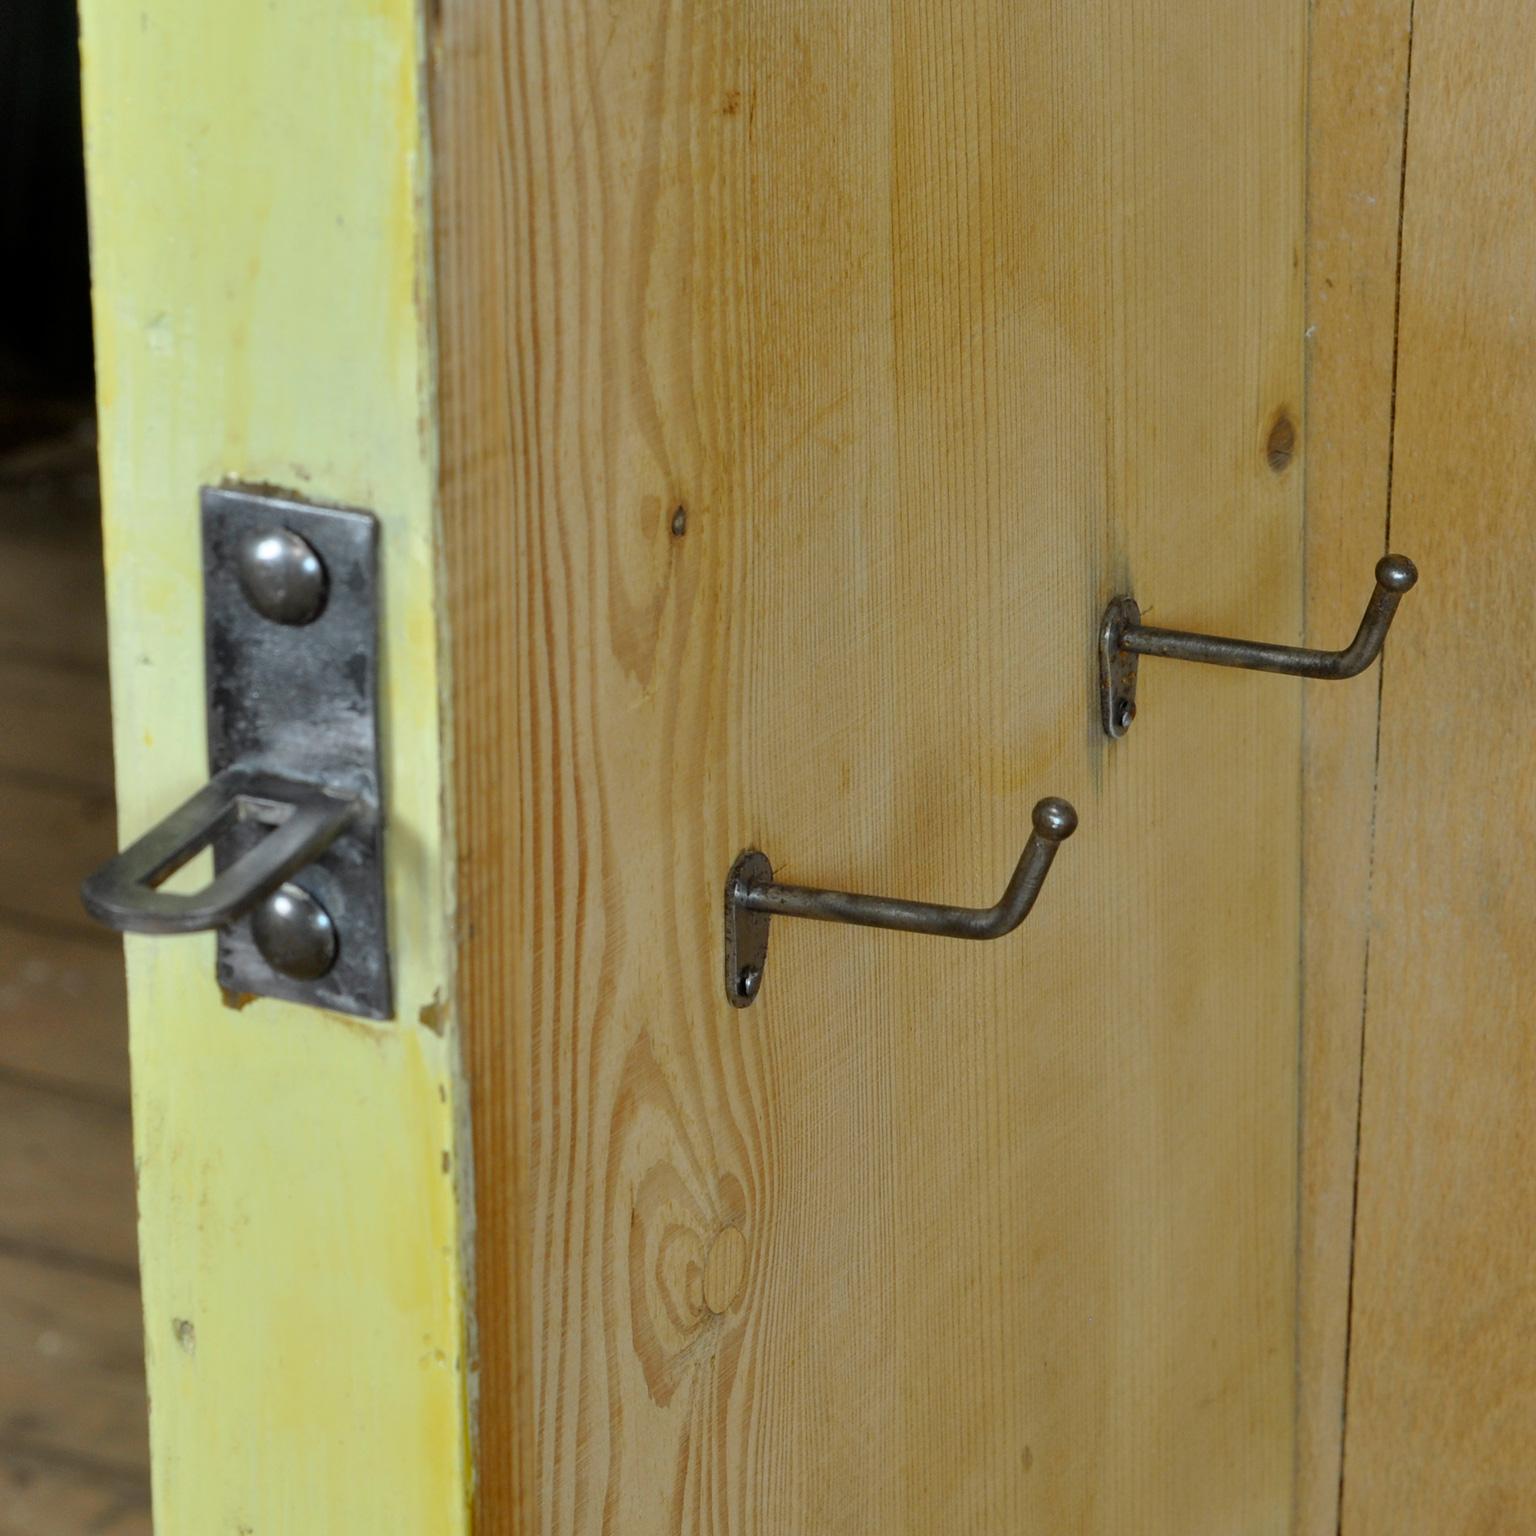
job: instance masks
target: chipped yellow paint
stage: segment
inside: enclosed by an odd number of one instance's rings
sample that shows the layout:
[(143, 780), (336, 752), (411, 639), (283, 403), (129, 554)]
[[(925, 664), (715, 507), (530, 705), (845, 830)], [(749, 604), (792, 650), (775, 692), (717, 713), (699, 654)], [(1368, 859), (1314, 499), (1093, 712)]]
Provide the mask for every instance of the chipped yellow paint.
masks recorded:
[(137, 1160), (158, 1536), (449, 1536), (467, 1529), (468, 1436), (453, 1034), (438, 647), (421, 33), (416, 0), (82, 0), (114, 702), (122, 832), (132, 838), (205, 776), (197, 487), (234, 477), (374, 510), (382, 521), (387, 624), (383, 672), (397, 1021), (378, 1027), (265, 1001), (226, 1007), (213, 981), (210, 938), (131, 940), (129, 948)]

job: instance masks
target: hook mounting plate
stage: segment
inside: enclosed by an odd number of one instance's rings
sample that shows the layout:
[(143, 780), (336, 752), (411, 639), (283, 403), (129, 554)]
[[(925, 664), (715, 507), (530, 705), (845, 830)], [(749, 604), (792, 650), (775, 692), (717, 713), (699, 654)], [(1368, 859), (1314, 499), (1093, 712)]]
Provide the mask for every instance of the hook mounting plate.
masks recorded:
[(749, 849), (740, 855), (730, 868), (725, 889), (725, 987), (728, 999), (737, 1008), (750, 1007), (761, 987), (766, 962), (771, 915), (749, 909), (739, 904), (736, 893), (746, 887), (768, 884), (774, 879), (771, 863), (765, 854)]
[(1123, 637), (1127, 627), (1140, 624), (1140, 609), (1133, 597), (1121, 595), (1111, 600), (1104, 613), (1100, 635), (1100, 705), (1102, 726), (1108, 736), (1117, 739), (1126, 735), (1135, 717), (1139, 656), (1123, 647)]

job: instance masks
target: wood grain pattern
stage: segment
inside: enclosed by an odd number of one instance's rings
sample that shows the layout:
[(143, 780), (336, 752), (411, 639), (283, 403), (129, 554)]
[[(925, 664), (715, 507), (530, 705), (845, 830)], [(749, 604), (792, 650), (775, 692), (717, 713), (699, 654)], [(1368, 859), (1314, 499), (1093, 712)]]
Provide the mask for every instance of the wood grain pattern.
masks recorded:
[[(1285, 639), (1301, 632), (1300, 473), (1266, 462), (1271, 430), (1300, 409), (1304, 7), (1252, 3), (1096, 8), (855, 2), (834, 13), (772, 0), (727, 7), (443, 0), (433, 47), (445, 535), (453, 627), (461, 994), (474, 1097), (479, 1279), (479, 1527), (485, 1533), (763, 1533), (1288, 1531), (1292, 1497), (1299, 882), (1299, 685), (1196, 667), (1148, 665), (1134, 735), (1110, 750), (1094, 719), (1094, 629), (1106, 598), (1131, 584), (1154, 620)], [(1014, 940), (981, 947), (778, 922), (762, 1001), (739, 1016), (720, 994), (720, 884), (742, 846), (764, 847), (785, 877), (950, 900), (991, 899), (1044, 792), (1073, 797), (1084, 819), (1034, 917)]]
[[(1389, 508), (1401, 174), (1406, 109), (1410, 0), (1316, 0), (1312, 7), (1308, 101), (1307, 386), (1302, 463), (1306, 489), (1306, 622), (1309, 644), (1332, 647), (1347, 637), (1386, 542)], [(1296, 1536), (1333, 1536), (1337, 1528), (1352, 1249), (1365, 978), (1370, 922), (1380, 677), (1374, 672), (1348, 684), (1307, 687), (1304, 699), (1302, 1161), (1298, 1275), (1298, 1435)]]
[(1346, 1536), (1485, 1536), (1536, 1530), (1536, 1296), (1530, 1263), (1536, 1204), (1532, 1157), (1536, 1102), (1536, 1038), (1531, 1028), (1536, 965), (1530, 918), (1536, 907), (1536, 760), (1524, 707), (1536, 629), (1528, 588), (1536, 541), (1530, 501), (1536, 482), (1536, 322), (1531, 276), (1536, 257), (1536, 97), (1536, 18), (1524, 0), (1416, 0), (1405, 204), (1392, 539), (1419, 557), (1425, 574), (1413, 619), (1395, 636), (1384, 679), (1374, 912), (1367, 1003), (1359, 1200), (1342, 1524)]

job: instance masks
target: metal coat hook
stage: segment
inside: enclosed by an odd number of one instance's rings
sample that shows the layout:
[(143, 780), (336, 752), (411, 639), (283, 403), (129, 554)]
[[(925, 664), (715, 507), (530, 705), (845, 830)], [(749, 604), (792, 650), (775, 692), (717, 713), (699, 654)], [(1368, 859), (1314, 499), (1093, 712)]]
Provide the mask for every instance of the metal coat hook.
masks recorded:
[(1100, 633), (1100, 690), (1103, 729), (1112, 738), (1124, 737), (1136, 714), (1137, 661), (1142, 654), (1312, 678), (1343, 679), (1358, 675), (1376, 660), (1403, 595), (1414, 587), (1419, 573), (1410, 558), (1388, 553), (1375, 567), (1376, 585), (1353, 641), (1341, 651), (1315, 650), (1144, 626), (1140, 622), (1140, 608), (1130, 595), (1115, 597), (1104, 613)]
[(991, 908), (969, 908), (773, 883), (771, 864), (765, 854), (750, 850), (741, 854), (731, 867), (725, 886), (725, 983), (728, 1000), (740, 1009), (751, 1005), (761, 989), (771, 916), (799, 917), (945, 937), (980, 940), (1000, 938), (1022, 925), (1033, 907), (1059, 847), (1078, 827), (1077, 812), (1067, 800), (1051, 797), (1038, 801), (1032, 813), (1033, 829), (1002, 898)]

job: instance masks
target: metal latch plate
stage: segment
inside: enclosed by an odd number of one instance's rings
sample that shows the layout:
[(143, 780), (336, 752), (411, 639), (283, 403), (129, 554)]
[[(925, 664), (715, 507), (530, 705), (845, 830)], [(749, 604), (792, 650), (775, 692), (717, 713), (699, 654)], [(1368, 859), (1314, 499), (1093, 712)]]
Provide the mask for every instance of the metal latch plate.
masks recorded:
[[(379, 635), (378, 524), (367, 512), (310, 505), (277, 495), (234, 488), (205, 488), (202, 493), (207, 701), (210, 772), (234, 767), (283, 779), (308, 781), (357, 796), (358, 809), (342, 834), (292, 881), (316, 900), (333, 921), (340, 942), (332, 969), (315, 980), (296, 980), (273, 969), (256, 948), (249, 914), (218, 930), (217, 979), (229, 993), (275, 997), (378, 1020), (392, 1017), (378, 725)], [(303, 539), (319, 556), (327, 574), (324, 606), (307, 624), (272, 623), (254, 609), (241, 587), (239, 552), (249, 536), (284, 528)], [(259, 817), (238, 820), (213, 844), (216, 870), (224, 870), (266, 834)]]

